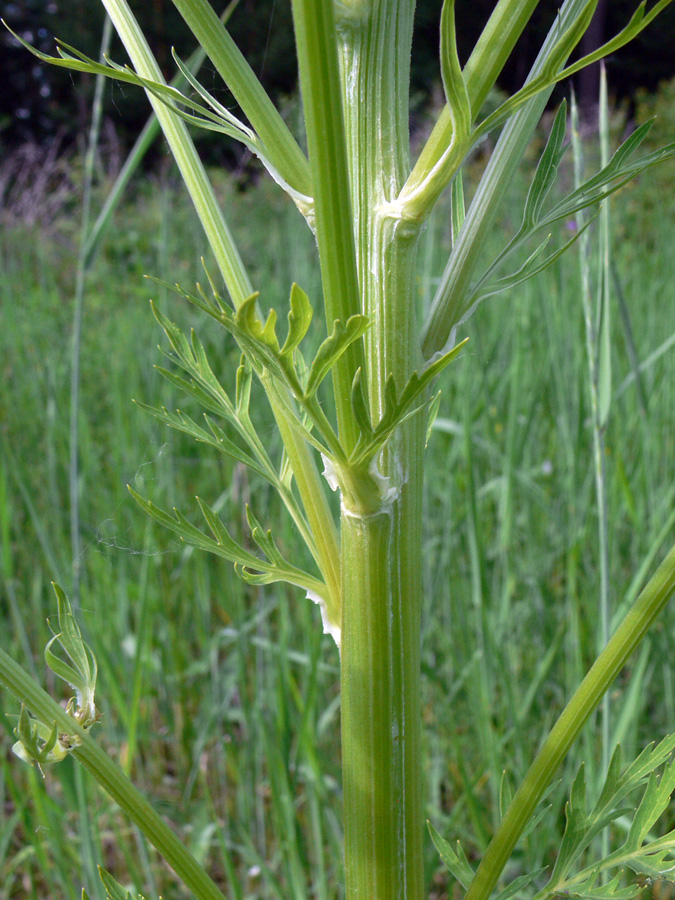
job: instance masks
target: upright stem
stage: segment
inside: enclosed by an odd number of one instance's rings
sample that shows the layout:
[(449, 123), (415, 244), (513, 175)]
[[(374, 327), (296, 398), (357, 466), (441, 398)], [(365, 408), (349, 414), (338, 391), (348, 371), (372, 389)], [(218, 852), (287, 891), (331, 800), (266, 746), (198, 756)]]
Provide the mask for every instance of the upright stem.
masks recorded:
[[(76, 284), (73, 314), (72, 351), (71, 365), (69, 479), (72, 571), (72, 600), (76, 610), (79, 606), (81, 567), (81, 548), (79, 510), (80, 505), (79, 464), (79, 428), (80, 358), (85, 284), (88, 267), (87, 248), (95, 159), (101, 124), (104, 76), (98, 75), (96, 82), (91, 124), (84, 168), (84, 186), (80, 242), (76, 275)], [(112, 35), (112, 21), (106, 16), (102, 36), (100, 54), (101, 61), (108, 52)]]
[[(324, 0), (293, 0), (293, 14), (310, 164), (313, 176), (315, 221), (315, 228), (320, 261), (327, 326), (329, 332), (335, 319), (346, 321), (350, 316), (360, 312), (359, 293), (351, 219), (348, 163), (345, 144), (345, 127), (340, 100), (340, 80), (333, 4)], [(360, 343), (354, 343), (333, 368), (332, 376), (340, 441), (347, 452), (352, 451), (357, 439), (357, 430), (350, 408), (350, 389), (356, 370), (364, 364)]]
[(418, 542), (405, 539), (413, 532), (418, 536), (420, 523), (417, 485), (405, 487), (405, 496), (382, 514), (362, 517), (342, 514), (343, 583), (342, 668), (342, 733), (346, 895), (349, 900), (420, 900), (423, 895), (422, 807), (419, 688), (420, 582)]
[[(341, 538), (343, 607), (341, 664), (342, 676), (342, 731), (346, 890), (347, 900), (419, 900), (423, 895), (423, 809), (420, 738), (419, 664), (421, 559), (421, 494), (425, 422), (418, 415), (391, 438), (377, 466), (388, 487), (378, 510), (343, 506)], [(399, 391), (421, 360), (413, 307), (413, 274), (419, 228), (391, 213), (408, 168), (408, 129), (407, 106), (413, 3), (409, 0), (376, 0), (352, 4), (338, 23), (344, 108), (359, 286), (363, 311), (371, 317), (372, 325), (366, 336), (366, 378), (372, 418), (377, 422), (382, 412), (386, 377), (394, 374)]]
[[(609, 411), (609, 370), (603, 372), (604, 366), (609, 364), (609, 243), (609, 201), (605, 200), (601, 207), (599, 240), (600, 246), (600, 279), (597, 308), (594, 308), (591, 295), (591, 277), (592, 257), (589, 230), (583, 233), (579, 241), (579, 260), (581, 280), (581, 296), (584, 316), (593, 432), (593, 450), (598, 518), (598, 543), (600, 570), (600, 585), (599, 610), (600, 614), (599, 643), (603, 647), (610, 637), (609, 530), (605, 451), (605, 437), (606, 417)], [(602, 697), (601, 712), (601, 766), (598, 778), (599, 784), (606, 777), (611, 757), (611, 705), (609, 691)], [(576, 102), (572, 103), (572, 114), (575, 184), (581, 184), (584, 176), (584, 162), (583, 145), (579, 128), (579, 112)], [(601, 164), (606, 165), (608, 161), (608, 129), (606, 105), (606, 82), (604, 76), (599, 109)], [(598, 840), (603, 859), (609, 854), (609, 831), (605, 829)], [(581, 211), (577, 216), (577, 225), (580, 229), (586, 222), (586, 217)], [(603, 374), (605, 397), (603, 403)]]

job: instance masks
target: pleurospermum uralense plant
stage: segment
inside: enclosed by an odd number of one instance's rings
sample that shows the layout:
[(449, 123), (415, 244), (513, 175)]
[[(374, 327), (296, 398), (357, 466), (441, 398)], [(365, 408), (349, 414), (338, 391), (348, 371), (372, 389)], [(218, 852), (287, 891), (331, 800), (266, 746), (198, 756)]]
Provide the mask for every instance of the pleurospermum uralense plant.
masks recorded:
[[(566, 108), (559, 110), (524, 204), (521, 227), (499, 256), (486, 266), (480, 254), (555, 83), (626, 44), (671, 2), (640, 3), (625, 28), (597, 52), (567, 66), (595, 11), (597, 0), (565, 0), (524, 87), (476, 125), (484, 101), (538, 4), (536, 0), (499, 0), (464, 69), (457, 56), (454, 1), (444, 0), (440, 24), (440, 64), (446, 104), (414, 165), (409, 162), (408, 91), (414, 0), (292, 0), (307, 146), (303, 151), (206, 0), (174, 0), (174, 4), (237, 100), (249, 124), (237, 119), (176, 59), (193, 91), (189, 96), (167, 85), (125, 0), (102, 0), (133, 65), (98, 64), (64, 43), (52, 63), (142, 86), (147, 92), (199, 215), (220, 274), (194, 289), (175, 289), (229, 332), (242, 351), (233, 385), (221, 386), (196, 335), (189, 339), (166, 316), (154, 310), (172, 348), (166, 377), (200, 403), (207, 414), (203, 425), (178, 412), (152, 410), (157, 417), (243, 464), (276, 490), (315, 562), (311, 573), (289, 562), (251, 510), (247, 516), (259, 555), (239, 545), (207, 503), (198, 501), (207, 529), (135, 496), (148, 513), (189, 543), (230, 560), (242, 578), (256, 584), (287, 581), (320, 605), (324, 624), (340, 647), (345, 879), (347, 900), (419, 900), (423, 895), (423, 810), (420, 729), (421, 518), (425, 444), (434, 410), (436, 378), (461, 350), (460, 328), (483, 299), (513, 287), (553, 262), (579, 235), (552, 250), (546, 230), (598, 204), (638, 172), (675, 154), (675, 145), (639, 158), (646, 126), (633, 133), (597, 174), (553, 204), (549, 197), (565, 147)], [(668, 737), (624, 768), (619, 750), (613, 755), (599, 798), (588, 808), (582, 771), (573, 784), (564, 837), (553, 870), (527, 873), (503, 889), (499, 898), (571, 896), (628, 900), (639, 889), (625, 871), (657, 879), (675, 865), (675, 833), (644, 843), (675, 787), (674, 737)], [(256, 154), (316, 235), (327, 335), (311, 359), (302, 345), (315, 309), (300, 285), (290, 286), (289, 310), (265, 312), (265, 285), (255, 292), (186, 128), (189, 123), (234, 137)], [(70, 664), (48, 649), (47, 664), (76, 688), (79, 698), (64, 711), (0, 650), (0, 679), (25, 705), (17, 729), (17, 753), (44, 765), (72, 752), (147, 836), (199, 900), (222, 900), (222, 892), (88, 734), (97, 717), (92, 698), (96, 672), (64, 594), (59, 591), (59, 640)], [(490, 897), (519, 838), (539, 821), (536, 807), (582, 726), (675, 588), (675, 551), (670, 552), (615, 632), (542, 745), (474, 873), (459, 843), (451, 845), (431, 829), (442, 858), (471, 900)], [(452, 194), (452, 250), (425, 321), (415, 319), (415, 261), (420, 235), (437, 200), (448, 188)], [(248, 416), (252, 379), (263, 385), (284, 445), (283, 459), (273, 461)], [(497, 126), (504, 127), (471, 204), (465, 209), (461, 172), (472, 147)], [(633, 811), (624, 844), (585, 868), (580, 858), (607, 824)], [(130, 896), (103, 873), (109, 897)], [(329, 490), (340, 494), (340, 521), (331, 513)], [(627, 807), (624, 798), (641, 787), (643, 797)], [(278, 334), (277, 321), (286, 311), (288, 325)]]

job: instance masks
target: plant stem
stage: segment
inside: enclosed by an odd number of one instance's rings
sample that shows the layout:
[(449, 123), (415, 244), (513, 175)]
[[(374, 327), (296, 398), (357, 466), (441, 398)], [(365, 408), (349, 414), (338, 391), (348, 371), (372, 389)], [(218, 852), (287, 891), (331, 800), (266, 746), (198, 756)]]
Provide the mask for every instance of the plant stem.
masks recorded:
[[(421, 727), (420, 696), (421, 515), (425, 420), (420, 414), (391, 438), (379, 463), (379, 470), (398, 494), (377, 513), (361, 515), (343, 507), (341, 532), (343, 613), (341, 654), (342, 730), (346, 897), (350, 900), (419, 900), (423, 896)], [(391, 223), (381, 231), (382, 265), (380, 287), (380, 344), (372, 342), (369, 356), (371, 403), (379, 401), (380, 373), (396, 370), (391, 357), (397, 353), (393, 333), (411, 307), (410, 262), (417, 244), (410, 239), (402, 245), (390, 236)], [(365, 295), (375, 300), (374, 284)]]
[[(72, 572), (72, 600), (75, 610), (79, 608), (81, 565), (81, 549), (79, 507), (80, 497), (79, 472), (79, 428), (80, 358), (85, 284), (88, 267), (87, 241), (91, 209), (91, 200), (96, 153), (100, 131), (103, 102), (104, 75), (97, 75), (92, 110), (92, 118), (84, 167), (84, 187), (82, 205), (82, 215), (73, 312), (73, 327), (71, 339), (71, 387), (70, 391), (69, 480)], [(112, 34), (112, 22), (106, 14), (101, 41), (100, 60), (104, 61), (109, 50)]]
[[(421, 414), (402, 427), (387, 444), (377, 467), (394, 493), (375, 512), (343, 507), (341, 536), (343, 607), (341, 664), (346, 900), (419, 900), (423, 897), (421, 728), (420, 701), (421, 512), (425, 420)], [(420, 227), (393, 215), (393, 205), (408, 170), (408, 85), (413, 3), (408, 0), (378, 0), (354, 5), (353, 16), (339, 20), (340, 56), (361, 307), (373, 322), (365, 337), (366, 377), (371, 415), (376, 423), (383, 412), (385, 379), (393, 373), (399, 390), (421, 362), (414, 311), (413, 276)]]
[[(352, 315), (360, 312), (359, 293), (350, 202), (348, 162), (347, 158), (333, 4), (314, 0), (293, 0), (293, 14), (309, 154), (315, 201), (315, 228), (321, 268), (326, 322), (329, 332), (334, 320), (339, 319), (344, 322)], [(352, 345), (336, 365), (332, 373), (339, 435), (345, 451), (350, 452), (356, 443), (357, 431), (351, 410), (350, 389), (356, 370), (363, 365), (361, 342)]]
[(410, 525), (416, 498), (410, 495), (389, 512), (362, 518), (345, 513), (342, 520), (343, 574), (343, 621), (341, 662), (343, 775), (346, 897), (350, 899), (393, 900), (422, 897), (422, 791), (420, 761), (419, 656), (419, 594), (416, 559), (394, 556), (411, 549), (403, 539), (402, 525)]

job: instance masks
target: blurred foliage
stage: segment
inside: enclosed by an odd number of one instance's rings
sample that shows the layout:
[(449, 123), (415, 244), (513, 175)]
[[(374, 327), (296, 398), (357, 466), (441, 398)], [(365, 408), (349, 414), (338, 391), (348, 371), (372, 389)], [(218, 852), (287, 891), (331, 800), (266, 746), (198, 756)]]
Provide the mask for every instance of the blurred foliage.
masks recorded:
[[(675, 178), (675, 162), (671, 160), (654, 168), (640, 186), (627, 186), (621, 191), (624, 197), (623, 216), (617, 224), (617, 238), (621, 241), (629, 231), (637, 231), (643, 235), (645, 244), (651, 249), (654, 238), (652, 227), (654, 216), (662, 214), (664, 197), (671, 195), (673, 182)], [(662, 82), (653, 94), (643, 89), (636, 93), (634, 123), (640, 125), (649, 120), (654, 121), (645, 143), (645, 150), (653, 150), (675, 140), (675, 79)], [(638, 254), (646, 248), (636, 246), (633, 252)], [(672, 214), (667, 226), (672, 229)]]

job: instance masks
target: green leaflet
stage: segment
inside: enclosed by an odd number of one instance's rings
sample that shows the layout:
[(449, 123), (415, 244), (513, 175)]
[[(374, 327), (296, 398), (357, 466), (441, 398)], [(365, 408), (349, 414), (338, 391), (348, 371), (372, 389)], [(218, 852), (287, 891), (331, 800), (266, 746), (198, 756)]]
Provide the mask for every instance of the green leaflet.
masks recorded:
[(323, 582), (285, 561), (274, 541), (270, 531), (264, 531), (257, 520), (247, 508), (247, 513), (252, 539), (268, 557), (266, 561), (252, 554), (234, 540), (221, 520), (201, 499), (197, 498), (200, 509), (213, 536), (204, 533), (194, 526), (176, 509), (172, 515), (139, 495), (129, 486), (129, 491), (140, 506), (162, 525), (175, 533), (188, 544), (219, 556), (233, 563), (237, 572), (245, 581), (255, 584), (268, 584), (281, 581), (298, 586), (322, 598), (327, 597), (327, 588)]
[(288, 315), (288, 331), (286, 339), (280, 352), (282, 356), (291, 356), (293, 352), (299, 345), (306, 335), (311, 323), (313, 315), (313, 310), (307, 294), (294, 282), (291, 287), (290, 300), (290, 309)]
[(534, 177), (526, 198), (521, 228), (521, 232), (533, 229), (540, 218), (543, 204), (557, 178), (559, 165), (565, 153), (564, 142), (567, 126), (567, 102), (563, 100), (556, 115), (546, 146), (538, 163)]
[(322, 343), (319, 347), (310, 368), (305, 391), (305, 397), (309, 399), (315, 395), (319, 386), (328, 373), (342, 356), (350, 345), (363, 336), (370, 324), (368, 317), (360, 314), (350, 317), (345, 324), (335, 319), (332, 332)]

